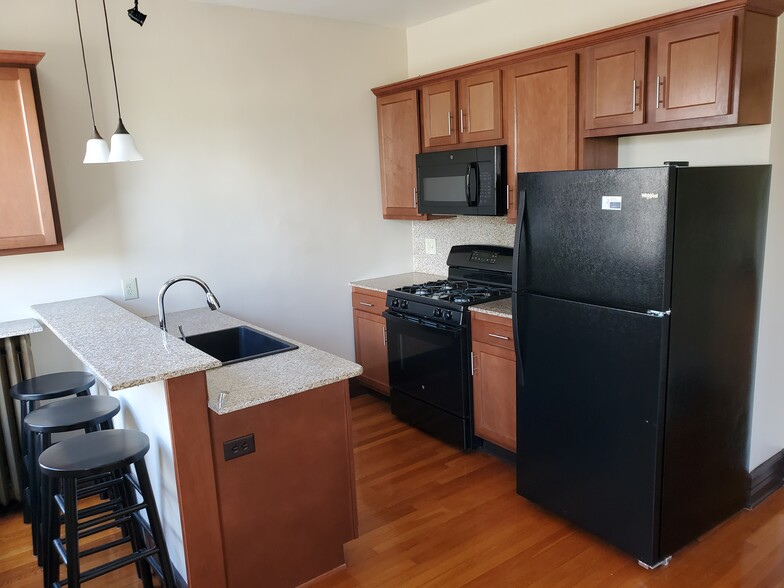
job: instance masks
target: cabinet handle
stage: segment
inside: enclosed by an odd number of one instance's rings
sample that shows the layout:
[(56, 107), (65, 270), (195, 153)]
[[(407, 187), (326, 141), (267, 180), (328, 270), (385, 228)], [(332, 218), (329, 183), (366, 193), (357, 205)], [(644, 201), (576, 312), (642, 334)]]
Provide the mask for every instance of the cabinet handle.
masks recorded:
[(665, 81), (664, 77), (657, 76), (656, 101), (656, 108), (659, 109), (661, 104), (663, 104), (663, 92), (661, 91), (664, 85)]
[(451, 137), (452, 131), (452, 115), (450, 110), (447, 114), (448, 116), (448, 135), (450, 135)]
[(507, 341), (509, 340), (509, 337), (504, 336), (492, 333), (488, 333), (488, 336), (491, 337)]
[(371, 303), (369, 303), (360, 301), (359, 304), (363, 306), (371, 307), (375, 306)]
[(510, 202), (510, 187), (507, 183), (506, 190), (506, 203), (507, 211), (509, 210)]
[(633, 83), (632, 102), (632, 113), (636, 112), (637, 99), (637, 95), (636, 88), (637, 88), (636, 79), (633, 79)]
[(471, 375), (474, 375), (475, 371), (475, 364), (474, 357), (475, 357), (473, 352), (472, 351), (470, 355), (471, 365)]
[(463, 109), (460, 109), (459, 113), (460, 121), (460, 134), (464, 133), (464, 116)]
[(417, 208), (418, 208), (417, 192), (417, 188), (416, 187), (413, 189), (414, 203), (414, 207)]
[(383, 328), (384, 347), (388, 346), (387, 332), (387, 328), (385, 325)]

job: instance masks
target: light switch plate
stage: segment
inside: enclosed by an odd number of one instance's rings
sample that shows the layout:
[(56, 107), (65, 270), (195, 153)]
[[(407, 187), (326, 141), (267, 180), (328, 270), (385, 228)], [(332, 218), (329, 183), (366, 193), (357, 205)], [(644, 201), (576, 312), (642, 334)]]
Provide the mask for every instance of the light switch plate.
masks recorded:
[(431, 238), (425, 238), (425, 246), (426, 254), (431, 255), (436, 255), (436, 240)]
[(139, 299), (137, 280), (134, 276), (131, 278), (122, 279), (123, 296), (125, 300)]

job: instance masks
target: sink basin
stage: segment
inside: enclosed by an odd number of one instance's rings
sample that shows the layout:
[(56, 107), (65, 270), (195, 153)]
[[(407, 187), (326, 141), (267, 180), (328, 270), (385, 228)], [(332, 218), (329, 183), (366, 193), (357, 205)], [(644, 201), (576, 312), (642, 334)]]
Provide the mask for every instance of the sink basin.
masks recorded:
[(227, 329), (189, 336), (185, 337), (185, 342), (222, 362), (225, 365), (236, 363), (296, 349), (297, 346), (247, 326), (240, 326)]

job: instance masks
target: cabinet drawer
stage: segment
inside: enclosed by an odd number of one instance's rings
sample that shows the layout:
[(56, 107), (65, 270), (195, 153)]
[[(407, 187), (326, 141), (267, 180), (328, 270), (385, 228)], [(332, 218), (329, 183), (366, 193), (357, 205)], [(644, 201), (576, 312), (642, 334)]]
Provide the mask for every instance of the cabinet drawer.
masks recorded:
[(472, 340), (492, 345), (510, 350), (514, 350), (513, 332), (511, 319), (504, 318), (475, 312), (471, 312), (471, 316)]
[(367, 290), (359, 290), (355, 289), (352, 293), (352, 307), (356, 309), (378, 315), (380, 316), (386, 307), (386, 295)]

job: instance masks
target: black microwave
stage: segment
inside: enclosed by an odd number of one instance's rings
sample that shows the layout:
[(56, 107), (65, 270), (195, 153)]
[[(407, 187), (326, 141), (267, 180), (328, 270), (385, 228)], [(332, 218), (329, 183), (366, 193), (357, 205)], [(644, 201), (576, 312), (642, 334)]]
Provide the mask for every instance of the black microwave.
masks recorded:
[(506, 163), (504, 146), (495, 146), (428, 153), (416, 154), (418, 212), (439, 215), (476, 215), (491, 216), (504, 215), (507, 209), (506, 190)]

